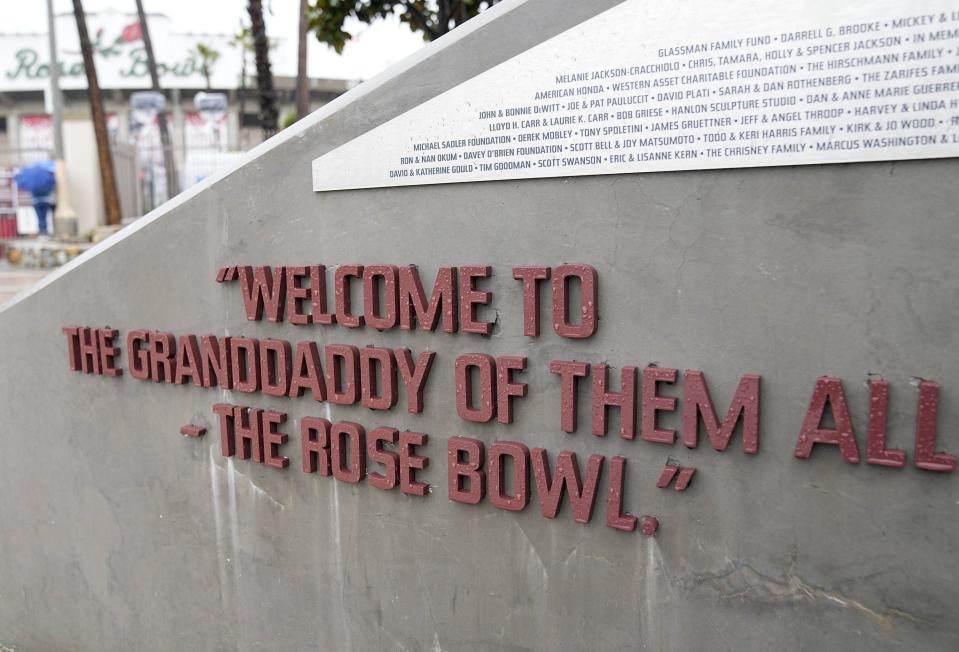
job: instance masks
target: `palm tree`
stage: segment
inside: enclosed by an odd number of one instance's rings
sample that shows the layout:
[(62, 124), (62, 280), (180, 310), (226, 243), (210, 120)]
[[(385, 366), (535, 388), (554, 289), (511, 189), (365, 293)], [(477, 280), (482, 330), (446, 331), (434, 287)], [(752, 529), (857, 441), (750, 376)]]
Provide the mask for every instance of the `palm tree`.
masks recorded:
[(211, 77), (213, 68), (220, 57), (220, 52), (216, 50), (210, 45), (201, 42), (196, 44), (195, 51), (200, 59), (201, 71), (205, 79), (207, 91), (211, 89)]
[(296, 111), (298, 120), (304, 117), (310, 112), (309, 91), (309, 83), (307, 73), (307, 40), (309, 23), (307, 14), (308, 0), (300, 0), (299, 17), (298, 56), (296, 90)]
[(269, 46), (263, 14), (262, 0), (248, 0), (248, 11), (250, 18), (250, 27), (253, 38), (257, 77), (257, 84), (260, 109), (260, 121), (264, 139), (271, 137), (277, 132), (278, 113), (269, 56)]
[(230, 44), (240, 50), (241, 58), (241, 67), (240, 86), (238, 94), (239, 100), (239, 105), (238, 110), (242, 127), (245, 114), (245, 104), (247, 85), (247, 54), (254, 50), (252, 35), (250, 28), (241, 21), (238, 32), (231, 39)]
[(107, 224), (116, 225), (121, 224), (121, 214), (111, 151), (108, 136), (104, 109), (93, 56), (93, 52), (81, 0), (72, 0), (82, 56), (88, 85), (88, 93), (97, 147), (101, 181)]

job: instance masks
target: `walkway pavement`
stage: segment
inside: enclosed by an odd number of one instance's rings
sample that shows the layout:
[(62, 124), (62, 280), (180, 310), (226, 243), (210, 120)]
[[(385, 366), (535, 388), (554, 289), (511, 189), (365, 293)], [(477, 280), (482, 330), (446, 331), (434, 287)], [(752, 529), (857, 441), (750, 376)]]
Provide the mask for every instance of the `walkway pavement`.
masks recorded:
[(0, 264), (0, 305), (23, 290), (38, 282), (53, 271), (53, 269), (30, 269), (10, 265), (7, 261), (3, 260)]

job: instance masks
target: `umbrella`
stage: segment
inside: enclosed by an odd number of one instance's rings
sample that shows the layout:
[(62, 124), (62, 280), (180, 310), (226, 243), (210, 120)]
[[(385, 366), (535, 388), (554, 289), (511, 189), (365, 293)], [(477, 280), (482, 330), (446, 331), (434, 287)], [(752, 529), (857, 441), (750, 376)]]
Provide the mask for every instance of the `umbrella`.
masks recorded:
[(55, 187), (54, 161), (46, 160), (23, 167), (15, 176), (15, 180), (19, 188), (36, 195), (50, 193)]

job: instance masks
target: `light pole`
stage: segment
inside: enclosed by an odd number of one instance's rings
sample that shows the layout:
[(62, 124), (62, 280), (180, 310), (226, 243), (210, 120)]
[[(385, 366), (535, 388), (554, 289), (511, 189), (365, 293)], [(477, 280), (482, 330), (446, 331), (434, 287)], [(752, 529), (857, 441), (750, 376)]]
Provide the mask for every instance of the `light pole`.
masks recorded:
[(53, 123), (55, 171), (57, 199), (56, 210), (53, 219), (54, 232), (59, 235), (76, 235), (77, 227), (77, 216), (70, 203), (65, 164), (62, 125), (63, 99), (59, 84), (59, 63), (56, 43), (55, 18), (52, 0), (47, 0), (50, 88)]

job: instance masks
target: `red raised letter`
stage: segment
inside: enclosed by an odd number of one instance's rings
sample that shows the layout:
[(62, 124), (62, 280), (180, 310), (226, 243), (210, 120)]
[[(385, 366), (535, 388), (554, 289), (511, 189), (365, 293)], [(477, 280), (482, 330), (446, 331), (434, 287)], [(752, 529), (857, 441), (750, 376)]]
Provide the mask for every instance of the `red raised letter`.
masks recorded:
[[(127, 341), (127, 350), (128, 368), (132, 377), (138, 380), (148, 380), (150, 377), (150, 356), (148, 350), (139, 346), (148, 342), (148, 333), (144, 330), (133, 330), (128, 334)], [(77, 341), (77, 347), (79, 346), (79, 341)]]
[[(495, 361), (490, 355), (478, 353), (460, 355), (455, 362), (455, 383), (456, 405), (459, 416), (465, 420), (476, 422), (488, 422), (494, 417), (495, 407), (495, 400), (494, 373)], [(479, 375), (480, 395), (478, 401), (478, 407), (474, 407), (473, 399), (474, 391), (472, 379), (472, 368), (477, 368)]]
[(448, 491), (449, 499), (453, 501), (470, 504), (478, 504), (485, 495), (485, 476), (481, 471), (484, 461), (484, 445), (480, 440), (456, 436), (448, 439)]
[(257, 392), (260, 387), (260, 368), (258, 363), (259, 353), (259, 341), (252, 338), (232, 338), (230, 343), (231, 349), (232, 375), (235, 390), (240, 392), (251, 393)]
[(491, 266), (464, 266), (459, 268), (459, 312), (460, 330), (464, 332), (475, 333), (483, 335), (489, 335), (492, 329), (492, 324), (476, 320), (476, 305), (489, 305), (492, 296), (491, 292), (477, 290), (473, 279), (487, 278), (491, 276), (492, 270)]
[(313, 321), (311, 312), (302, 312), (306, 300), (310, 298), (310, 289), (301, 287), (299, 279), (309, 277), (309, 270), (304, 266), (294, 266), (285, 268), (286, 302), (287, 322), (296, 325), (304, 325), (309, 324)]
[(524, 314), (523, 329), (524, 335), (535, 337), (540, 335), (539, 298), (539, 285), (536, 281), (549, 279), (551, 270), (547, 267), (513, 267), (513, 279), (523, 280), (523, 310)]
[(371, 430), (367, 437), (367, 457), (371, 462), (383, 465), (385, 473), (381, 474), (373, 471), (368, 471), (367, 480), (369, 485), (382, 490), (389, 490), (394, 488), (398, 481), (398, 456), (395, 452), (384, 450), (382, 444), (387, 442), (394, 445), (397, 441), (398, 430), (387, 427), (381, 427)]
[(433, 331), (437, 322), (442, 314), (442, 330), (448, 333), (455, 333), (457, 326), (456, 288), (456, 270), (451, 267), (441, 267), (438, 271), (429, 302), (427, 306), (423, 289), (415, 266), (408, 266), (399, 269), (399, 315), (400, 329), (412, 330), (418, 322), (422, 330)]
[(581, 362), (573, 361), (554, 360), (549, 363), (549, 372), (560, 375), (561, 381), (561, 428), (564, 432), (571, 433), (575, 432), (578, 426), (577, 413), (577, 406), (578, 400), (576, 378), (588, 376), (589, 372), (589, 364)]
[(264, 460), (265, 464), (276, 468), (286, 468), (289, 464), (289, 457), (279, 455), (279, 447), (288, 441), (288, 435), (277, 431), (277, 427), (287, 420), (287, 414), (274, 411), (267, 410), (262, 413), (262, 432)]
[(262, 422), (261, 417), (263, 410), (236, 405), (234, 409), (233, 419), (234, 423), (234, 433), (238, 459), (247, 459), (252, 456), (253, 461), (262, 463), (264, 459), (263, 452)]
[(653, 367), (645, 367), (642, 372), (642, 416), (641, 439), (652, 442), (670, 444), (675, 442), (675, 429), (657, 429), (657, 412), (662, 411), (672, 411), (676, 409), (677, 398), (661, 396), (657, 393), (659, 382), (675, 383), (677, 375), (677, 369)]
[(426, 445), (428, 437), (425, 433), (402, 431), (399, 437), (399, 458), (400, 462), (399, 471), (400, 487), (402, 492), (409, 495), (424, 496), (428, 490), (428, 484), (415, 481), (415, 471), (427, 468), (429, 461), (428, 457), (414, 454), (413, 447)]
[(879, 379), (880, 380), (870, 380), (870, 400), (867, 441), (867, 462), (871, 464), (899, 468), (904, 466), (906, 458), (905, 452), (901, 450), (886, 450), (886, 433), (889, 393), (889, 385), (887, 381)]
[(626, 463), (626, 458), (619, 456), (615, 456), (610, 459), (609, 481), (607, 498), (606, 525), (611, 528), (627, 532), (631, 532), (635, 530), (637, 523), (637, 517), (629, 514), (624, 514), (622, 508), (624, 488), (625, 488), (624, 475)]
[(283, 311), (285, 307), (285, 286), (286, 276), (284, 267), (277, 267), (275, 273), (267, 266), (258, 266), (254, 268), (244, 266), (238, 268), (241, 284), (241, 290), (248, 320), (257, 321), (262, 319), (265, 304), (268, 321), (278, 322), (283, 320)]
[(626, 366), (621, 369), (620, 382), (621, 392), (608, 392), (608, 366), (604, 364), (592, 365), (590, 372), (592, 377), (592, 434), (598, 436), (604, 436), (608, 433), (607, 412), (607, 406), (620, 408), (620, 424), (619, 435), (625, 439), (632, 440), (635, 436), (636, 406), (636, 388), (637, 368), (633, 366)]
[[(360, 482), (365, 477), (366, 469), (365, 453), (366, 453), (364, 428), (360, 424), (345, 421), (334, 424), (331, 428), (330, 435), (331, 459), (333, 476), (338, 480), (353, 484)], [(347, 447), (349, 451), (349, 463), (347, 463)]]
[[(529, 503), (529, 450), (524, 444), (513, 442), (501, 441), (493, 443), (490, 447), (488, 457), (489, 488), (490, 502), (497, 508), (509, 511), (522, 511)], [(512, 475), (511, 480), (512, 494), (507, 493), (506, 480), (504, 473), (505, 460), (506, 456), (512, 459)]]
[[(561, 265), (555, 269), (552, 282), (552, 313), (554, 330), (560, 336), (573, 339), (588, 338), (594, 334), (598, 323), (597, 316), (598, 282), (596, 270), (590, 265)], [(569, 293), (568, 280), (571, 276), (577, 278), (581, 281), (580, 295), (579, 320), (577, 324), (570, 323), (571, 313), (569, 302)]]
[(358, 400), (358, 349), (353, 345), (331, 345), (326, 346), (326, 389), (329, 402), (336, 404), (352, 405)]
[(118, 335), (117, 329), (105, 329), (97, 329), (98, 344), (100, 352), (100, 359), (101, 371), (104, 376), (115, 377), (122, 375), (122, 370), (115, 367), (113, 363), (114, 358), (119, 354), (119, 348), (113, 345), (112, 339)]
[(523, 371), (526, 367), (527, 358), (523, 357), (511, 356), (501, 356), (496, 359), (496, 372), (497, 376), (496, 385), (497, 403), (496, 410), (498, 423), (508, 424), (513, 422), (513, 414), (511, 397), (521, 397), (526, 396), (528, 389), (527, 383), (514, 383), (511, 378), (511, 371), (516, 370)]
[[(369, 326), (380, 331), (392, 328), (397, 324), (397, 267), (392, 265), (373, 265), (365, 267), (363, 274), (363, 293), (365, 322)], [(380, 296), (377, 278), (383, 278), (383, 297)], [(381, 299), (383, 304), (383, 313), (380, 312)]]
[(316, 343), (308, 341), (302, 341), (297, 343), (294, 357), (293, 370), (290, 383), (289, 396), (293, 398), (299, 397), (305, 389), (310, 389), (314, 401), (326, 401), (325, 385), (321, 381), (322, 369)]
[[(860, 460), (857, 444), (841, 379), (822, 376), (817, 380), (798, 440), (794, 452), (795, 457), (808, 460), (815, 444), (820, 443), (838, 445), (844, 461), (851, 464), (858, 464)], [(835, 425), (833, 430), (819, 429), (828, 403), (831, 408)]]
[(234, 406), (230, 404), (214, 404), (213, 410), (219, 417), (221, 452), (222, 456), (227, 457), (233, 456), (235, 451), (235, 437), (233, 421), (233, 414)]
[(364, 322), (364, 316), (351, 314), (351, 305), (350, 278), (361, 278), (363, 273), (363, 265), (340, 265), (334, 273), (334, 290), (336, 321), (343, 326), (350, 328), (357, 328), (362, 326)]
[(703, 372), (695, 370), (687, 370), (684, 375), (683, 430), (683, 444), (689, 448), (696, 448), (698, 444), (698, 428), (700, 415), (711, 444), (714, 449), (721, 452), (727, 448), (741, 414), (743, 418), (743, 448), (745, 453), (754, 454), (758, 453), (759, 441), (760, 375), (743, 374), (721, 427), (718, 421)]
[[(76, 326), (68, 326), (62, 328), (62, 332), (67, 335), (68, 355), (68, 361), (70, 370), (79, 370), (79, 338), (78, 334), (80, 327)], [(133, 350), (129, 348), (129, 339), (138, 331), (133, 331), (128, 337), (128, 351)], [(131, 363), (135, 360), (131, 357)]]
[(395, 406), (397, 400), (396, 367), (394, 355), (391, 349), (369, 347), (359, 350), (361, 399), (364, 406), (372, 410), (388, 410)]
[(434, 352), (421, 352), (414, 367), (411, 352), (407, 349), (395, 349), (394, 354), (401, 378), (406, 388), (408, 413), (420, 413), (423, 409), (423, 391), (435, 354)]
[(565, 487), (571, 502), (575, 521), (585, 524), (590, 521), (595, 500), (598, 481), (604, 458), (600, 455), (590, 455), (587, 464), (587, 476), (585, 486), (581, 482), (576, 453), (569, 451), (562, 451), (558, 456), (556, 467), (556, 479), (551, 477), (546, 450), (539, 448), (534, 448), (531, 453), (534, 479), (535, 479), (542, 515), (547, 518), (555, 518), (558, 514)]
[(305, 473), (315, 473), (319, 468), (319, 473), (324, 476), (329, 476), (331, 472), (330, 467), (330, 433), (331, 425), (328, 420), (316, 417), (303, 417), (300, 424), (302, 468)]
[(930, 381), (921, 381), (919, 387), (919, 391), (915, 437), (915, 448), (914, 463), (916, 467), (925, 470), (946, 473), (951, 473), (955, 471), (957, 463), (957, 459), (954, 455), (943, 452), (935, 452), (937, 433), (937, 418), (939, 391), (938, 383)]

